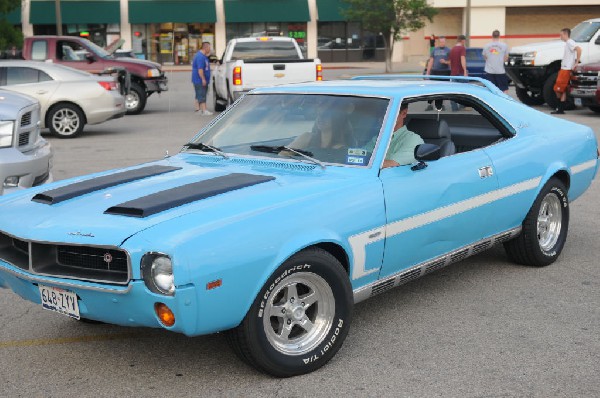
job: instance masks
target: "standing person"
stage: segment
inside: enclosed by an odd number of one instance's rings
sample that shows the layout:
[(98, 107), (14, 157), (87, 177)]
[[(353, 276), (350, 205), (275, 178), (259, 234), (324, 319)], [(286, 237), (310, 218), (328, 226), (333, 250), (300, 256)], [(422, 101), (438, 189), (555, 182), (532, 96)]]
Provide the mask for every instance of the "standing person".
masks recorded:
[[(438, 38), (438, 46), (433, 48), (430, 52), (430, 57), (427, 64), (426, 75), (443, 76), (450, 76), (450, 62), (449, 58), (450, 52), (450, 48), (446, 47), (446, 39), (443, 35)], [(429, 111), (433, 110), (432, 104), (428, 100), (428, 105), (425, 110)]]
[(432, 52), (435, 47), (435, 43), (436, 39), (435, 34), (431, 34), (429, 39), (430, 49), (430, 53)]
[(560, 33), (561, 40), (565, 41), (565, 47), (560, 70), (554, 86), (554, 90), (559, 100), (556, 110), (551, 112), (551, 114), (564, 114), (565, 103), (567, 98), (567, 92), (571, 75), (571, 71), (575, 69), (580, 62), (582, 49), (576, 45), (575, 41), (570, 38), (571, 30), (568, 28), (563, 28)]
[(208, 86), (210, 82), (210, 62), (208, 56), (211, 50), (211, 46), (209, 42), (203, 42), (201, 47), (194, 57), (192, 64), (192, 82), (194, 86), (195, 94), (195, 110), (196, 112), (200, 111), (200, 114), (207, 116), (214, 114), (206, 109), (206, 95), (208, 90)]
[(446, 39), (444, 36), (440, 36), (438, 40), (438, 46), (433, 48), (430, 53), (430, 57), (427, 66), (426, 75), (437, 75), (450, 76), (450, 63), (449, 56), (451, 51), (446, 45)]
[(465, 49), (466, 37), (462, 34), (457, 37), (457, 42), (455, 46), (450, 50), (449, 58), (450, 60), (451, 76), (468, 76), (468, 73), (466, 65), (466, 47)]
[(508, 91), (508, 79), (506, 75), (504, 64), (508, 59), (508, 46), (504, 43), (500, 41), (500, 33), (498, 30), (494, 30), (492, 34), (492, 41), (486, 44), (483, 49), (482, 53), (485, 60), (485, 78), (490, 81), (506, 94)]
[[(451, 76), (468, 76), (468, 71), (466, 67), (466, 47), (465, 49), (466, 37), (462, 34), (457, 37), (457, 42), (455, 46), (451, 49), (449, 57), (450, 60)], [(459, 107), (457, 103), (451, 100), (451, 107), (452, 111), (458, 111)]]

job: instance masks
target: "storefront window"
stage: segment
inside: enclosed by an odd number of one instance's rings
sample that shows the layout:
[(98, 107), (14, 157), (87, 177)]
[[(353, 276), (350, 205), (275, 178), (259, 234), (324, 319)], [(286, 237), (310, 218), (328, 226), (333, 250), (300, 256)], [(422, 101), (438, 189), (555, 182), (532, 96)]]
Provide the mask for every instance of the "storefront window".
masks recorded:
[(210, 23), (162, 23), (160, 24), (132, 25), (132, 48), (135, 54), (141, 58), (146, 58), (160, 63), (173, 64), (189, 64), (200, 47), (203, 41), (207, 41), (214, 47), (214, 24)]
[[(63, 35), (84, 37), (101, 47), (105, 48), (115, 40), (120, 38), (118, 24), (65, 24), (62, 29), (63, 31)], [(56, 25), (34, 25), (34, 35), (57, 35)]]
[(371, 61), (383, 61), (385, 56), (383, 36), (364, 31), (359, 22), (318, 22), (318, 57), (325, 62), (348, 62)]

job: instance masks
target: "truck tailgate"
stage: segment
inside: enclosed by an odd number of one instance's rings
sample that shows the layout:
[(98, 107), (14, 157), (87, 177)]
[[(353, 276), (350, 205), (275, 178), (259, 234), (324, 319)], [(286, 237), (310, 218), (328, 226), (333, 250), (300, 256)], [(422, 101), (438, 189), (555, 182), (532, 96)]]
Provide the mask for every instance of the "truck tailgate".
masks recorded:
[(298, 60), (290, 61), (288, 60), (262, 62), (264, 61), (245, 61), (242, 67), (242, 80), (244, 88), (253, 88), (292, 83), (308, 82), (316, 80), (316, 62), (312, 60)]

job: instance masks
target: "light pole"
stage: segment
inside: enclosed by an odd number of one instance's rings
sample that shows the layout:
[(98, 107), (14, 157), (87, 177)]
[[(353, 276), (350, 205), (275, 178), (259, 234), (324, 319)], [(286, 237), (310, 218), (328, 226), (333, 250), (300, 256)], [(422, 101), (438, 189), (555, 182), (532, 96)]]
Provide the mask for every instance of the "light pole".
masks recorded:
[(466, 5), (466, 27), (465, 31), (466, 41), (466, 47), (470, 47), (470, 41), (471, 21), (471, 0), (467, 0)]
[(55, 5), (56, 23), (56, 27), (57, 35), (59, 35), (59, 36), (63, 34), (62, 27), (62, 26), (61, 5), (60, 0), (55, 0)]

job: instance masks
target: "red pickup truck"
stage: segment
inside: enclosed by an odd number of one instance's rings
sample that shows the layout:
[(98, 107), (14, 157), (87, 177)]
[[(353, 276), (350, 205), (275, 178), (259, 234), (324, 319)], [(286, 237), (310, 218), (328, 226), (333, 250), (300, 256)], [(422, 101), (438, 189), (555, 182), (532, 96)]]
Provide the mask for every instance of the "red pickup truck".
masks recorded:
[(130, 58), (115, 58), (110, 53), (86, 39), (72, 36), (36, 36), (25, 38), (22, 54), (24, 59), (53, 62), (92, 73), (98, 74), (114, 72), (125, 69), (128, 73), (130, 83), (126, 95), (127, 114), (138, 114), (145, 108), (147, 97), (154, 93), (168, 90), (167, 79), (161, 69), (159, 64), (149, 61)]
[(580, 65), (572, 75), (571, 78), (571, 83), (570, 94), (574, 99), (575, 105), (580, 106), (585, 106), (596, 113), (600, 113), (600, 63), (587, 63), (589, 64)]

